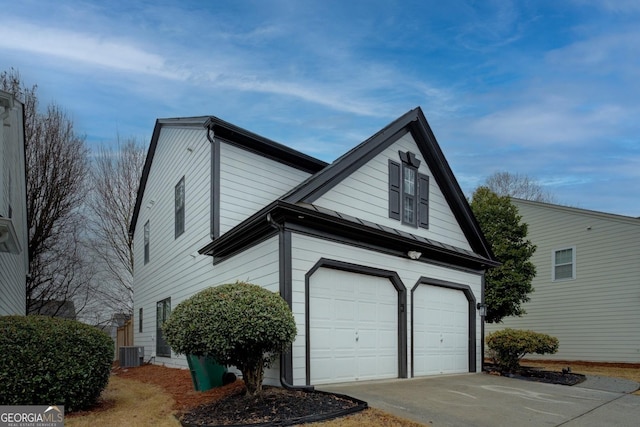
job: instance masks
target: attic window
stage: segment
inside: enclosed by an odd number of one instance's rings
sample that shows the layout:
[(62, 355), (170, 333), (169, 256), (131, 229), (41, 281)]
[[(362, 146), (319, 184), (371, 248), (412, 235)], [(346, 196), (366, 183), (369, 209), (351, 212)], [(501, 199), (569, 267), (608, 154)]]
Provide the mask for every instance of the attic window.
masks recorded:
[(415, 154), (411, 152), (405, 152), (399, 151), (400, 162), (389, 159), (389, 217), (393, 219), (400, 220), (402, 224), (414, 227), (428, 228), (428, 217), (429, 181), (429, 176), (418, 172), (421, 161), (417, 159)]

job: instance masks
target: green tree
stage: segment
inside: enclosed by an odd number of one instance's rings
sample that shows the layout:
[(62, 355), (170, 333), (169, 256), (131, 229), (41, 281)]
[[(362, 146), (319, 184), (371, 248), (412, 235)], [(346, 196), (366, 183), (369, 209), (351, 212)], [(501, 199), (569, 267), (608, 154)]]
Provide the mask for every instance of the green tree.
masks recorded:
[(521, 305), (530, 299), (528, 295), (533, 291), (531, 282), (536, 273), (535, 266), (530, 260), (536, 248), (530, 241), (526, 239), (528, 228), (527, 223), (520, 223), (521, 219), (516, 206), (512, 204), (508, 196), (499, 196), (486, 187), (479, 187), (474, 193), (470, 204), (473, 212), (496, 257), (503, 265), (487, 271), (485, 278), (485, 301), (487, 305), (487, 314), (485, 320), (490, 323), (500, 323), (505, 316), (522, 316), (525, 312)]
[(211, 357), (223, 365), (233, 365), (242, 371), (244, 381), (249, 396), (261, 392), (265, 368), (270, 366), (280, 353), (284, 352), (294, 340), (296, 333), (296, 327), (293, 315), (287, 303), (277, 294), (257, 285), (240, 282), (205, 289), (177, 305), (163, 327), (166, 340), (176, 353)]

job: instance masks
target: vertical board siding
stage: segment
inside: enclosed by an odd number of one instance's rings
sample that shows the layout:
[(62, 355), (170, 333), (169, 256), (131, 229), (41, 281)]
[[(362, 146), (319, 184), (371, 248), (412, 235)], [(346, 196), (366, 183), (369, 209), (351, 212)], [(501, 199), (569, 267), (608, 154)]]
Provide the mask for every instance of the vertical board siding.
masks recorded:
[[(508, 327), (533, 330), (555, 336), (561, 341), (558, 353), (540, 358), (563, 360), (577, 360), (636, 363), (640, 362), (640, 236), (640, 219), (631, 218), (571, 208), (514, 200), (525, 222), (529, 225), (529, 239), (538, 247), (532, 259), (537, 269), (537, 274), (532, 283), (535, 290), (530, 296), (532, 300), (524, 305), (527, 314), (521, 318), (507, 317), (501, 325), (488, 325), (487, 332)], [(568, 247), (576, 247), (576, 279), (552, 281), (552, 251)]]
[[(300, 385), (305, 384), (306, 379), (305, 290), (305, 274), (322, 258), (326, 258), (364, 266), (383, 269), (397, 272), (407, 290), (407, 336), (408, 372), (411, 372), (411, 312), (410, 291), (422, 276), (466, 285), (470, 287), (475, 296), (476, 300), (480, 301), (482, 277), (481, 275), (415, 261), (403, 258), (399, 258), (305, 235), (294, 234), (292, 238), (292, 308), (297, 324), (298, 332), (293, 348), (293, 369), (294, 385)], [(481, 322), (476, 312), (476, 360), (476, 367), (480, 370), (480, 350)]]
[(220, 231), (222, 235), (247, 218), (287, 192), (307, 178), (309, 174), (267, 158), (226, 143), (221, 143), (220, 155)]
[[(344, 179), (338, 184), (313, 203), (320, 206), (369, 221), (465, 249), (470, 250), (470, 245), (455, 218), (442, 192), (428, 167), (427, 162), (422, 156), (411, 134), (409, 132), (374, 158)], [(417, 157), (421, 162), (418, 172), (429, 177), (429, 229), (424, 229), (403, 225), (400, 221), (389, 218), (388, 183), (388, 177), (389, 169), (388, 160), (400, 161), (398, 151), (417, 153)]]
[(7, 118), (0, 122), (0, 184), (0, 216), (9, 217), (9, 206), (11, 206), (11, 220), (16, 233), (21, 250), (19, 254), (0, 252), (0, 315), (26, 315), (26, 276), (28, 272), (28, 239), (26, 201), (25, 163), (23, 121), (23, 108), (21, 103), (16, 101)]

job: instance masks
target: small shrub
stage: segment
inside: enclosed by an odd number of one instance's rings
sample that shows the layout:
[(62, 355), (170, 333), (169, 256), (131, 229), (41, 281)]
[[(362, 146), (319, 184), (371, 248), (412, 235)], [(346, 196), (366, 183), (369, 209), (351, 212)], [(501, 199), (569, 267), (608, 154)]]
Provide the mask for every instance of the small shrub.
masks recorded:
[(261, 393), (264, 370), (292, 343), (296, 333), (295, 320), (288, 305), (278, 294), (253, 284), (238, 282), (205, 289), (177, 305), (163, 327), (166, 340), (175, 352), (181, 354), (193, 354), (199, 356), (210, 356), (222, 365), (233, 365), (242, 371), (244, 381), (249, 394)]
[(0, 321), (0, 400), (0, 405), (65, 405), (65, 413), (88, 408), (93, 405), (108, 382), (114, 353), (112, 338), (96, 328), (73, 320), (51, 318), (43, 316), (1, 316)]
[(557, 352), (559, 345), (558, 339), (548, 335), (527, 330), (519, 330), (507, 328), (487, 335), (486, 339), (487, 345), (496, 363), (501, 370), (507, 372), (513, 372), (519, 369), (519, 361), (527, 354), (533, 353), (540, 354), (553, 354)]

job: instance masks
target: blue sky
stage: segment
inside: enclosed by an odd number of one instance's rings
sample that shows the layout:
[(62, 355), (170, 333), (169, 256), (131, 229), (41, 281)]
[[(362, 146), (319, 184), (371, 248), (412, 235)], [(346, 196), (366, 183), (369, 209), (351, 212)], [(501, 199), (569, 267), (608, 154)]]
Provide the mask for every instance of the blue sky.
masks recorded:
[(77, 1), (0, 0), (0, 70), (18, 69), (27, 84), (37, 84), (42, 104), (54, 101), (65, 109), (91, 146), (112, 143), (117, 137), (135, 137), (148, 144), (156, 118), (213, 115), (326, 161), (330, 162), (410, 109), (421, 106), (461, 186), (468, 195), (492, 172), (507, 171), (535, 178), (562, 204), (630, 216), (640, 216), (640, 2), (634, 0), (488, 1), (292, 1)]

